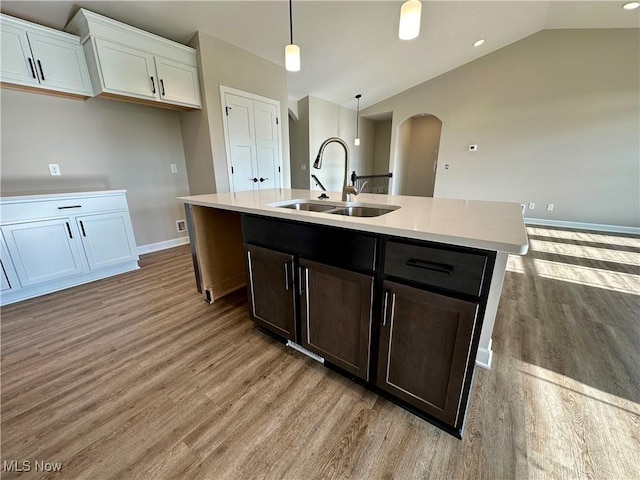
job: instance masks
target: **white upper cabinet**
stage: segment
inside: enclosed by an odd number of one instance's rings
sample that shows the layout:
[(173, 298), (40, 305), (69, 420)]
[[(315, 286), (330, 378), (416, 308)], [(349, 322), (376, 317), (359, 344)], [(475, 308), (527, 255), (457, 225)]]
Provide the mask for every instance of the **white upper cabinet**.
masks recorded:
[(3, 85), (13, 85), (21, 87), (29, 87), (87, 97), (93, 95), (84, 53), (79, 37), (30, 23), (2, 14), (0, 20), (2, 58), (0, 74)]
[(82, 39), (95, 95), (130, 101), (136, 99), (141, 103), (163, 107), (185, 109), (202, 108), (196, 56), (196, 50), (86, 10), (81, 8), (64, 30), (79, 35)]

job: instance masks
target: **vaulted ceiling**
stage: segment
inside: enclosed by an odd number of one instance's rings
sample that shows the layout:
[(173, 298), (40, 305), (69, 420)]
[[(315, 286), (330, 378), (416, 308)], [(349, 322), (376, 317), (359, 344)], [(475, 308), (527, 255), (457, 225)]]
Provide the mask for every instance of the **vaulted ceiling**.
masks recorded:
[[(421, 33), (417, 40), (399, 41), (397, 33), (401, 1), (317, 1), (293, 0), (294, 40), (301, 48), (302, 70), (296, 73), (288, 73), (289, 98), (297, 99), (311, 95), (355, 109), (355, 94), (362, 93), (361, 108), (363, 108), (544, 29), (567, 28), (640, 28), (640, 10), (626, 11), (618, 1), (423, 1)], [(288, 1), (19, 1), (3, 0), (0, 6), (1, 12), (61, 30), (80, 7), (96, 12), (185, 44), (198, 30), (226, 41), (278, 64), (284, 65), (284, 46), (289, 42)], [(487, 39), (481, 47), (474, 47), (473, 42), (481, 38)]]

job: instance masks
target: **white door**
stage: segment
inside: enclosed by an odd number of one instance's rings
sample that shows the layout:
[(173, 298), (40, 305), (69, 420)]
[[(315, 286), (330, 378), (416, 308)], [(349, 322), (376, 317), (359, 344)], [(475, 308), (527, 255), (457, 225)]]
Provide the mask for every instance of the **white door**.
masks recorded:
[(39, 78), (42, 85), (52, 88), (61, 89), (68, 92), (74, 92), (91, 96), (92, 90), (81, 43), (57, 38), (53, 38), (31, 31), (27, 33), (35, 64), (36, 74)]
[(197, 67), (184, 64), (160, 57), (156, 56), (155, 59), (156, 70), (158, 75), (160, 96), (161, 100), (171, 103), (175, 103), (197, 107), (201, 107), (201, 101)]
[(235, 192), (258, 189), (258, 173), (256, 167), (256, 146), (254, 117), (252, 100), (228, 93), (225, 93), (225, 109), (227, 120), (227, 127), (231, 168), (232, 174), (232, 187)]
[(257, 173), (259, 181), (259, 187), (263, 189), (276, 188), (280, 186), (279, 177), (279, 161), (278, 122), (276, 105), (254, 100), (253, 103), (255, 128), (256, 150)]
[(67, 277), (84, 272), (80, 250), (76, 238), (77, 233), (70, 219), (61, 219), (6, 225), (1, 227), (4, 236), (20, 282), (23, 287)]
[(159, 99), (159, 82), (156, 74), (153, 55), (128, 47), (96, 38), (95, 43), (100, 69), (102, 76), (103, 90), (108, 93), (123, 94), (140, 98), (155, 100)]
[(132, 229), (128, 216), (124, 213), (111, 213), (86, 216), (76, 218), (82, 241), (90, 269), (93, 270), (137, 259), (138, 257)]
[(3, 81), (9, 81), (13, 83), (17, 83), (29, 85), (31, 84), (38, 85), (38, 80), (36, 75), (35, 66), (30, 50), (26, 32), (23, 30), (7, 24), (3, 22), (0, 29), (1, 55), (1, 77)]
[(232, 191), (278, 188), (282, 186), (282, 171), (280, 145), (280, 131), (278, 121), (279, 103), (278, 101), (231, 89), (227, 87), (221, 87), (226, 142), (229, 167), (230, 187)]

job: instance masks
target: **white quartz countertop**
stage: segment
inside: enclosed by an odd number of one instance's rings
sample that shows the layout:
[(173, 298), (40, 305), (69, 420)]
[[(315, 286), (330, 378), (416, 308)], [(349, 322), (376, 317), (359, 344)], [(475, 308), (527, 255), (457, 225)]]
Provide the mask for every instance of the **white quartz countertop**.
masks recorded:
[[(372, 194), (360, 194), (354, 198), (354, 203), (367, 205), (385, 205), (401, 207), (393, 211), (377, 217), (352, 217), (319, 212), (303, 211), (267, 205), (290, 200), (304, 199), (317, 201), (320, 192), (294, 189), (272, 189), (266, 190), (232, 193), (225, 193), (178, 197), (179, 201), (189, 204), (283, 219), (435, 242), (517, 254), (527, 254), (528, 241), (520, 205), (516, 203), (496, 202)], [(327, 192), (330, 202), (340, 202), (340, 192)]]

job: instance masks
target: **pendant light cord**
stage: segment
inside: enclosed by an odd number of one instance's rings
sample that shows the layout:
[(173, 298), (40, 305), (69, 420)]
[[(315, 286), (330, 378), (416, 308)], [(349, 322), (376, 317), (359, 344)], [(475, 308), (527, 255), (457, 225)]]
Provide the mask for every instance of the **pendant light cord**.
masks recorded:
[(290, 44), (293, 44), (293, 30), (292, 11), (292, 0), (289, 0), (289, 6), (290, 26)]
[(356, 126), (356, 137), (359, 138), (359, 104), (361, 96), (361, 94), (357, 94), (355, 98), (357, 99), (357, 107)]

